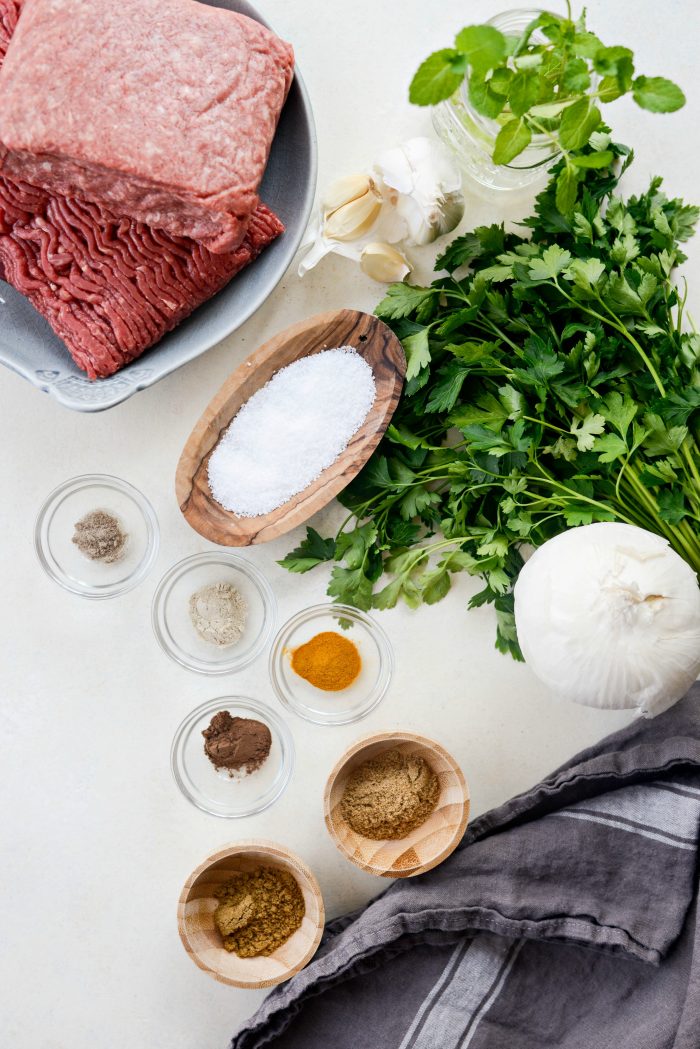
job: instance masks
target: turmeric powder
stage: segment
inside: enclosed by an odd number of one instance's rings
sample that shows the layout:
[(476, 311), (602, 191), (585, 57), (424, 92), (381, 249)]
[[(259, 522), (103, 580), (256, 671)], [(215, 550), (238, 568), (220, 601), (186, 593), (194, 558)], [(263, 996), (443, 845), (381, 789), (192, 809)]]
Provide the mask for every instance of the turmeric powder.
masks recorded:
[(315, 687), (327, 691), (340, 691), (348, 687), (357, 677), (361, 668), (361, 658), (355, 644), (350, 640), (332, 631), (325, 631), (316, 635), (307, 642), (293, 650), (291, 664), (294, 671)]

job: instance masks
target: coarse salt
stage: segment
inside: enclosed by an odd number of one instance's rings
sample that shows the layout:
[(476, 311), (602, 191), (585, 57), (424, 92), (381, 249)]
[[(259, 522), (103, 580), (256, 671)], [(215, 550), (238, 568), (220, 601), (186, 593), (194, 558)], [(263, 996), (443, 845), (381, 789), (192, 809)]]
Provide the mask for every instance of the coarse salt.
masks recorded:
[(282, 369), (242, 406), (211, 455), (208, 470), (209, 485), (214, 499), (226, 509), (244, 517), (253, 517), (270, 513), (312, 484), (341, 454), (365, 420), (375, 400), (376, 386), (371, 366), (351, 347), (343, 346), (303, 357)]

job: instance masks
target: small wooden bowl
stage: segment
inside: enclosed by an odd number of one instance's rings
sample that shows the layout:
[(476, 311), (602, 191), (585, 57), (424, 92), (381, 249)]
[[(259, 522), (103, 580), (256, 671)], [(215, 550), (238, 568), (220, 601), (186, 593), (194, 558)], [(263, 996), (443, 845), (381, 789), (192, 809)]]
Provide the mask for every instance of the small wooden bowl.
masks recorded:
[[(384, 877), (397, 878), (413, 877), (434, 868), (452, 853), (462, 838), (467, 825), (469, 813), (469, 794), (464, 775), (453, 757), (437, 742), (423, 736), (405, 732), (387, 732), (373, 735), (360, 740), (346, 752), (331, 772), (324, 793), (324, 811), (326, 826), (336, 846), (350, 861), (369, 873)], [(358, 834), (350, 827), (342, 816), (340, 803), (348, 777), (359, 765), (390, 749), (396, 749), (403, 753), (420, 755), (428, 762), (438, 776), (441, 790), (436, 808), (424, 823), (404, 838), (397, 840), (375, 841)]]
[[(185, 444), (176, 472), (176, 494), (181, 511), (192, 528), (212, 542), (227, 546), (245, 546), (272, 540), (304, 522), (330, 502), (354, 478), (378, 445), (398, 404), (406, 368), (406, 360), (400, 341), (382, 321), (366, 313), (345, 309), (316, 315), (281, 332), (256, 350), (226, 381), (207, 407)], [(254, 517), (241, 517), (225, 509), (214, 500), (208, 484), (208, 462), (212, 452), (239, 409), (281, 369), (298, 359), (326, 349), (350, 345), (372, 366), (376, 385), (376, 398), (367, 418), (338, 459), (304, 490), (271, 513)]]
[[(195, 869), (185, 883), (178, 902), (178, 931), (185, 949), (197, 966), (220, 982), (241, 988), (267, 988), (288, 980), (308, 963), (318, 948), (324, 925), (324, 907), (320, 888), (313, 874), (295, 854), (279, 844), (260, 840), (248, 840), (225, 848), (211, 855)], [(213, 895), (215, 889), (238, 872), (250, 870), (260, 865), (278, 867), (288, 871), (294, 876), (303, 894), (306, 910), (301, 927), (269, 957), (242, 958), (224, 949), (213, 919), (218, 900)]]

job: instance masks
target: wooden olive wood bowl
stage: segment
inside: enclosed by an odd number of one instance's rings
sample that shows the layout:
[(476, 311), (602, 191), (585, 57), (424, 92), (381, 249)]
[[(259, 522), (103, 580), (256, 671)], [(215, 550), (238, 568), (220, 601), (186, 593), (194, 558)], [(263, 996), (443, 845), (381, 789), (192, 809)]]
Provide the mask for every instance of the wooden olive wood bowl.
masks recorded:
[[(260, 840), (248, 840), (223, 848), (210, 856), (194, 870), (185, 883), (178, 902), (178, 931), (185, 949), (197, 966), (222, 983), (245, 988), (267, 988), (287, 980), (307, 964), (318, 948), (324, 925), (324, 906), (320, 888), (313, 874), (295, 854), (279, 844)], [(213, 895), (215, 889), (239, 872), (253, 869), (261, 864), (288, 870), (295, 878), (303, 894), (306, 910), (301, 927), (269, 957), (242, 958), (224, 949), (220, 935), (214, 924), (213, 915), (219, 902)]]
[[(225, 382), (208, 406), (185, 444), (176, 472), (176, 494), (181, 510), (189, 524), (204, 537), (221, 546), (243, 546), (270, 541), (299, 525), (321, 509), (353, 479), (378, 445), (398, 404), (406, 368), (405, 356), (400, 341), (383, 322), (366, 313), (346, 309), (317, 315), (284, 330), (257, 349)], [(209, 487), (207, 474), (209, 457), (224, 432), (243, 404), (281, 369), (299, 358), (327, 349), (350, 345), (372, 366), (376, 385), (376, 398), (367, 418), (340, 457), (307, 488), (271, 513), (254, 517), (241, 517), (225, 509), (214, 500)]]
[[(373, 735), (360, 740), (346, 752), (331, 772), (324, 793), (324, 815), (327, 828), (338, 849), (353, 863), (365, 871), (382, 877), (399, 878), (413, 877), (434, 868), (452, 853), (460, 841), (466, 828), (469, 814), (469, 791), (464, 775), (455, 760), (439, 743), (423, 736), (405, 732), (388, 732)], [(403, 753), (420, 755), (428, 762), (438, 776), (441, 790), (436, 808), (426, 821), (403, 839), (380, 841), (371, 840), (354, 832), (342, 816), (340, 803), (348, 777), (359, 765), (390, 749), (396, 749)]]

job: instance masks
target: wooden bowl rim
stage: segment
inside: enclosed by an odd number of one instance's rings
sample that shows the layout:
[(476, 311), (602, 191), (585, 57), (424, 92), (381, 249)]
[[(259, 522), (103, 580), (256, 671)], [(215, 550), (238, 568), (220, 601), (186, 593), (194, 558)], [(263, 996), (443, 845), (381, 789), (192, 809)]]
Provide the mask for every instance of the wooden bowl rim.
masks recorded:
[[(199, 968), (221, 983), (245, 989), (255, 989), (268, 988), (286, 981), (306, 966), (318, 949), (325, 925), (325, 907), (319, 883), (312, 871), (296, 853), (275, 841), (264, 839), (246, 839), (218, 849), (211, 854), (192, 871), (186, 880), (178, 898), (177, 915), (179, 937), (188, 955)], [(263, 853), (273, 860), (281, 858), (289, 863), (306, 883), (318, 905), (318, 917), (315, 934), (301, 960), (274, 978), (262, 980), (251, 980), (233, 979), (222, 974), (203, 961), (189, 939), (185, 918), (185, 908), (190, 898), (190, 893), (196, 880), (217, 862), (239, 855), (252, 852)]]
[[(340, 494), (369, 459), (378, 446), (393, 418), (405, 380), (407, 362), (401, 342), (386, 322), (367, 311), (344, 307), (339, 309), (320, 312), (298, 321), (275, 333), (251, 352), (223, 381), (205, 406), (185, 442), (178, 459), (175, 474), (175, 492), (178, 505), (188, 524), (203, 537), (219, 546), (243, 547), (273, 540), (302, 525)], [(319, 491), (311, 497), (311, 508), (306, 507), (302, 499), (304, 490), (270, 513), (253, 518), (243, 518), (221, 507), (221, 511), (231, 522), (232, 535), (236, 522), (258, 521), (257, 531), (246, 534), (246, 541), (226, 543), (213, 537), (212, 529), (198, 527), (199, 519), (194, 520), (189, 511), (194, 488), (192, 475), (189, 471), (189, 451), (192, 444), (201, 448), (212, 420), (230, 398), (230, 387), (238, 388), (251, 373), (248, 363), (253, 356), (257, 357), (255, 370), (260, 369), (280, 347), (276, 345), (282, 335), (287, 343), (307, 331), (310, 326), (324, 327), (342, 315), (368, 318), (374, 325), (386, 328), (400, 354), (401, 366), (394, 370), (392, 378), (392, 396), (397, 395), (393, 411), (387, 409), (381, 427), (365, 438), (365, 447), (368, 451), (356, 473), (345, 483), (337, 486), (338, 477), (327, 487), (331, 493), (324, 502), (318, 501)], [(211, 454), (233, 419), (232, 415), (219, 429), (217, 438), (204, 460)], [(337, 459), (309, 487), (315, 487), (326, 474), (336, 466)], [(297, 356), (292, 362), (322, 351), (322, 347), (315, 351)], [(280, 520), (285, 524), (279, 532), (276, 526)], [(284, 523), (285, 513), (289, 514), (289, 523)], [(289, 506), (298, 503), (290, 513)], [(359, 431), (368, 424), (366, 419)]]
[[(455, 850), (467, 827), (470, 810), (470, 795), (468, 782), (459, 764), (450, 752), (438, 741), (421, 734), (405, 731), (387, 731), (368, 735), (359, 739), (346, 750), (334, 766), (326, 781), (323, 798), (324, 810), (324, 820), (327, 829), (336, 847), (348, 861), (368, 873), (383, 877), (398, 878), (412, 877), (425, 873), (439, 865)], [(351, 855), (337, 836), (331, 815), (330, 798), (335, 783), (347, 763), (365, 749), (378, 743), (387, 743), (389, 750), (391, 743), (415, 743), (429, 750), (437, 751), (450, 767), (461, 789), (462, 795), (462, 815), (459, 823), (448, 842), (438, 854), (429, 861), (413, 868), (392, 872), (390, 868), (360, 862)]]

